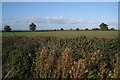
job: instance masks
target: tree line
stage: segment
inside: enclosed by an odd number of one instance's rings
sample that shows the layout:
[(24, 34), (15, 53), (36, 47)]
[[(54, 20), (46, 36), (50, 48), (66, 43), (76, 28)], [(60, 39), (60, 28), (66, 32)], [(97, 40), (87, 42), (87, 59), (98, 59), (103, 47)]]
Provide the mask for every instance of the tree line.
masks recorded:
[[(99, 26), (99, 28), (95, 28), (91, 29), (86, 28), (83, 30), (87, 31), (89, 30), (98, 31), (96, 30), (106, 31), (110, 30), (114, 31), (116, 29), (114, 28), (109, 29), (107, 24), (103, 23), (102, 22)], [(29, 23), (29, 30), (32, 31), (63, 31), (65, 29), (63, 28), (50, 30), (36, 30), (37, 25), (35, 23), (31, 23), (30, 25)], [(12, 30), (11, 26), (7, 25), (4, 27), (4, 31), (7, 32), (13, 31)], [(78, 28), (74, 29), (71, 29), (71, 28), (68, 30), (74, 30), (79, 31), (82, 30)]]

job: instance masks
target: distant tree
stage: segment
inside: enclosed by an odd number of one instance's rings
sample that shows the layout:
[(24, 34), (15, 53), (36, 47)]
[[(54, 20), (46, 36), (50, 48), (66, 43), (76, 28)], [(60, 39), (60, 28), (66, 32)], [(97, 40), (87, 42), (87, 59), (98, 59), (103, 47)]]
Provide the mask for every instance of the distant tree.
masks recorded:
[(86, 28), (85, 31), (86, 29), (86, 31), (90, 29)]
[(36, 24), (32, 23), (29, 25), (29, 29), (32, 31), (35, 31), (36, 28)]
[(69, 29), (72, 30), (72, 28)]
[(76, 31), (79, 31), (79, 28), (76, 28)]
[(114, 31), (116, 29), (114, 28), (109, 29)]
[(104, 23), (102, 23), (99, 25), (100, 29), (100, 30), (105, 31), (109, 30), (108, 29), (108, 25)]
[(62, 28), (59, 30), (63, 31), (65, 29)]
[(98, 28), (94, 28), (91, 30), (95, 30), (95, 31), (100, 29)]
[(8, 25), (7, 24), (4, 28), (4, 31), (8, 32), (12, 30), (10, 26)]
[(99, 30), (99, 28), (94, 28), (95, 30)]
[(57, 31), (55, 28), (53, 31)]

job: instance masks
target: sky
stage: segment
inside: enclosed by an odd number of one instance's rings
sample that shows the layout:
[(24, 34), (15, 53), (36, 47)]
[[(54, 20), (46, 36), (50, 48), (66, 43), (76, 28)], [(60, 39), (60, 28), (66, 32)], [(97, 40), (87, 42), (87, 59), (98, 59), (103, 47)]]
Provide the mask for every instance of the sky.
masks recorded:
[(2, 3), (0, 1), (0, 30), (2, 27), (2, 13), (1, 15), (2, 11)]
[(120, 0), (1, 0), (4, 2), (118, 2)]
[(74, 29), (78, 28), (83, 29), (88, 28), (90, 29), (95, 28), (99, 28), (100, 23), (104, 22), (105, 23), (109, 25), (108, 27), (111, 28), (113, 28), (112, 27), (117, 29), (118, 27), (118, 3), (116, 2), (2, 2), (2, 27), (6, 26), (4, 25), (9, 25), (11, 26), (13, 30), (29, 30), (29, 25), (32, 21), (33, 22), (37, 25), (37, 30), (48, 29), (61, 29), (59, 28), (70, 29), (70, 28)]

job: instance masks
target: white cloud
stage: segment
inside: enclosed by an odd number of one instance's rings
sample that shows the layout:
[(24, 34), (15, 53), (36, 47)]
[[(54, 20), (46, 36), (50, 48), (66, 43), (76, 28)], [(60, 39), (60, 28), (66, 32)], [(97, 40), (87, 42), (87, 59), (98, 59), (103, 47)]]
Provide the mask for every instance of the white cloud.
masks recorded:
[(26, 23), (31, 22), (44, 23), (52, 23), (65, 24), (69, 24), (67, 23), (72, 24), (83, 22), (82, 21), (81, 19), (69, 19), (62, 17), (64, 16), (52, 17), (48, 17), (50, 16), (43, 18), (35, 17), (27, 18), (13, 19), (8, 21), (8, 22), (15, 23)]
[[(104, 22), (110, 26), (110, 28), (113, 27), (117, 29), (118, 25), (117, 20), (111, 20), (113, 19), (107, 20), (90, 20), (76, 19), (72, 19), (66, 18), (62, 16), (59, 16), (55, 17), (57, 16), (53, 16), (51, 17), (49, 16), (44, 18), (36, 17), (27, 18), (11, 19), (7, 19), (3, 20), (3, 26), (8, 25), (12, 26), (13, 29), (28, 30), (29, 23), (33, 22), (37, 24), (37, 29), (53, 29), (53, 28), (56, 29), (54, 28), (58, 29), (62, 27), (68, 29), (73, 28), (77, 28), (77, 27), (82, 29), (89, 28), (91, 28), (89, 29), (97, 27), (101, 24), (100, 23)], [(40, 28), (39, 27), (40, 25)]]
[(48, 17), (50, 16), (44, 18), (49, 19), (63, 19), (65, 17), (61, 16), (55, 17)]

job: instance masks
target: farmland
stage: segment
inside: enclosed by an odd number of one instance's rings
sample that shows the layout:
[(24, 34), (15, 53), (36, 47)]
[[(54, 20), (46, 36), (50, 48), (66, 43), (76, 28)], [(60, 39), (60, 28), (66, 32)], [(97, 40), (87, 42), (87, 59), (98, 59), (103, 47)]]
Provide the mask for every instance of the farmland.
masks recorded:
[(7, 1), (2, 1), (1, 8), (2, 12), (0, 24), (1, 28), (0, 33), (0, 37), (2, 46), (0, 46), (2, 48), (1, 53), (2, 66), (0, 67), (2, 70), (2, 80), (55, 80), (75, 80), (120, 80), (120, 32), (119, 17), (120, 11), (118, 2), (86, 2), (76, 0), (75, 2), (69, 1), (63, 2), (65, 1), (57, 1), (59, 2), (51, 1), (42, 1), (37, 2), (34, 0), (34, 2), (27, 0), (22, 1), (17, 0), (17, 2), (11, 0)]
[(118, 31), (49, 31), (51, 32), (47, 31), (49, 32), (3, 32), (3, 36), (24, 36), (31, 37), (36, 36), (41, 37), (39, 36), (47, 37), (51, 37), (66, 38), (73, 38), (83, 36), (91, 37), (95, 37), (110, 38), (114, 38), (118, 36)]
[(28, 79), (28, 80), (44, 78), (55, 78), (60, 79), (64, 78), (71, 79), (69, 78), (89, 79), (105, 79), (103, 80), (115, 78), (116, 79), (120, 78), (120, 41), (118, 37), (116, 36), (118, 35), (117, 31), (54, 31), (52, 32), (3, 32), (3, 40), (2, 44), (3, 50), (2, 48), (3, 55), (2, 55), (3, 75), (3, 79), (5, 79), (12, 78), (13, 80), (20, 79)]

